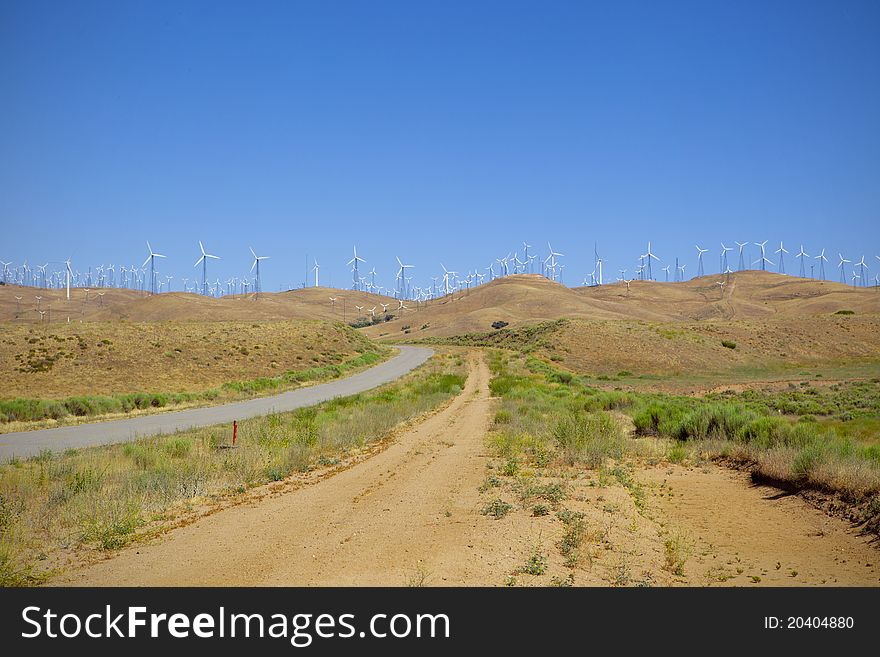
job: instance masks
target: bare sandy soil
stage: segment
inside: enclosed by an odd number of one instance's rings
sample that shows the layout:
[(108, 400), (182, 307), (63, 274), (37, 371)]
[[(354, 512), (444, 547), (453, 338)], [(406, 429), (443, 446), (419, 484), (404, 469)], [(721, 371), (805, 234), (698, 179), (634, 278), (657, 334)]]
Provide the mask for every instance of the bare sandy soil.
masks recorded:
[(748, 474), (715, 466), (699, 467), (663, 466), (642, 471), (640, 478), (651, 484), (651, 507), (670, 532), (682, 532), (690, 552), (683, 579), (692, 585), (725, 583), (729, 585), (792, 586), (819, 585), (857, 586), (880, 586), (880, 556), (875, 539), (860, 533), (843, 520), (829, 516), (813, 507), (801, 498), (770, 487), (752, 484)]
[[(469, 355), (470, 374), (464, 391), (447, 406), (402, 433), (386, 449), (332, 476), (317, 477), (312, 484), (214, 513), (149, 544), (134, 545), (114, 557), (61, 575), (52, 583), (63, 585), (546, 585), (569, 578), (574, 585), (878, 585), (880, 554), (866, 538), (797, 497), (781, 495), (773, 489), (752, 486), (744, 475), (709, 464), (698, 467), (641, 465), (635, 474), (644, 491), (638, 505), (631, 488), (605, 480), (596, 472), (560, 473), (571, 493), (565, 504), (570, 510), (584, 513), (591, 530), (587, 554), (574, 568), (565, 564), (556, 547), (565, 527), (551, 514), (536, 518), (522, 504), (500, 519), (480, 513), (487, 501), (503, 492), (498, 488), (480, 491), (492, 460), (484, 441), (494, 403), (488, 393), (489, 372), (480, 352)], [(666, 566), (669, 537), (679, 537), (685, 561), (680, 573)], [(534, 576), (522, 573), (522, 565), (537, 552), (547, 556), (547, 572)]]

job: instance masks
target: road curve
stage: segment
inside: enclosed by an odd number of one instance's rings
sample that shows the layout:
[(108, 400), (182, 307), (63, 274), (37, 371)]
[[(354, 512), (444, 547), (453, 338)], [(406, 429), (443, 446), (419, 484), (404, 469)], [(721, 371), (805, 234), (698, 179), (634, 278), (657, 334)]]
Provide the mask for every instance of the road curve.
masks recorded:
[(398, 346), (399, 354), (369, 369), (345, 378), (272, 396), (208, 407), (156, 414), (133, 418), (31, 431), (0, 434), (0, 462), (5, 462), (14, 457), (25, 458), (39, 454), (43, 450), (55, 451), (132, 441), (140, 437), (171, 433), (181, 430), (224, 423), (313, 405), (337, 397), (352, 395), (395, 380), (427, 361), (434, 353), (432, 349), (422, 347)]

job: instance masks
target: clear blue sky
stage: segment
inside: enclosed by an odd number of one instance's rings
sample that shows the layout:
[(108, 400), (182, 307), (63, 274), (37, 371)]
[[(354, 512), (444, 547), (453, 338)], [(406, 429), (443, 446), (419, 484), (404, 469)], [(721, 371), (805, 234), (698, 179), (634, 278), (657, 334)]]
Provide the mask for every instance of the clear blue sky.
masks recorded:
[(168, 258), (161, 271), (193, 278), (199, 238), (222, 259), (212, 270), (221, 277), (248, 272), (248, 245), (265, 254), (264, 290), (302, 283), (306, 252), (322, 263), (322, 281), (345, 286), (352, 242), (390, 286), (396, 254), (417, 265), (416, 278), (423, 282), (443, 263), (460, 271), (487, 264), (527, 240), (545, 252), (547, 240), (566, 255), (566, 283), (579, 282), (592, 268), (592, 244), (597, 240), (608, 271), (633, 266), (649, 238), (665, 264), (677, 255), (695, 269), (695, 242), (711, 247), (706, 269), (717, 271), (718, 241), (785, 241), (792, 255), (801, 241), (811, 254), (822, 247), (854, 257), (880, 254), (880, 3), (875, 1), (643, 2), (308, 2), (4, 1), (0, 8), (0, 260), (62, 260), (72, 253), (75, 267), (143, 262), (146, 238)]

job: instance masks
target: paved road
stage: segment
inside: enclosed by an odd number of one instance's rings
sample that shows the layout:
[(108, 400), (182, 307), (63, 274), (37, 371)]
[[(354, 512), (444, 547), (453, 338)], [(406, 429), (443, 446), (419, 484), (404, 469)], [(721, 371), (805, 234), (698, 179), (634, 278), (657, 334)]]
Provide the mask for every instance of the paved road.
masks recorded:
[(0, 463), (14, 457), (25, 458), (36, 455), (47, 449), (54, 451), (131, 441), (144, 436), (170, 433), (191, 428), (231, 422), (274, 412), (281, 412), (312, 405), (337, 397), (355, 394), (397, 379), (428, 360), (435, 353), (427, 347), (400, 346), (398, 355), (369, 369), (345, 378), (271, 396), (217, 406), (162, 413), (133, 418), (40, 430), (0, 434)]

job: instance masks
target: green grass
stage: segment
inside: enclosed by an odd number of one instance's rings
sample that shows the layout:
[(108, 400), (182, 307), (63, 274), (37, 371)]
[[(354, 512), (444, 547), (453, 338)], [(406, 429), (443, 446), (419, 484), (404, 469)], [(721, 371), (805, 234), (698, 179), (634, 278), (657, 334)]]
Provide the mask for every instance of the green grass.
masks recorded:
[(114, 550), (151, 533), (206, 501), (232, 501), (249, 489), (322, 465), (338, 463), (343, 456), (383, 438), (401, 422), (431, 410), (460, 392), (465, 382), (462, 367), (451, 358), (440, 354), (400, 381), (369, 392), (333, 400), (312, 407), (240, 421), (236, 449), (229, 449), (232, 425), (218, 425), (111, 446), (72, 450), (61, 454), (43, 453), (36, 457), (0, 465), (0, 585), (38, 584), (55, 565), (52, 556), (62, 550)]
[[(795, 489), (811, 489), (841, 495), (844, 500), (866, 510), (864, 520), (880, 524), (880, 378), (818, 387), (805, 382), (779, 391), (748, 390), (693, 397), (591, 388), (585, 377), (576, 377), (532, 356), (495, 353), (493, 359), (492, 393), (502, 398), (502, 422), (496, 422), (490, 437), (494, 451), (504, 459), (516, 458), (521, 466), (554, 463), (598, 469), (622, 460), (629, 444), (609, 411), (623, 412), (632, 418), (636, 437), (658, 436), (676, 441), (666, 450), (670, 462), (683, 462), (688, 456), (687, 445), (696, 445), (703, 454), (744, 464), (766, 480)], [(638, 502), (639, 492), (625, 471), (616, 466), (612, 471)]]
[(90, 417), (112, 414), (126, 414), (134, 411), (233, 398), (247, 397), (289, 389), (305, 382), (322, 381), (338, 378), (354, 370), (370, 366), (381, 360), (385, 355), (376, 351), (367, 351), (341, 363), (318, 366), (298, 371), (290, 371), (275, 377), (263, 377), (242, 381), (230, 381), (219, 387), (191, 393), (138, 393), (92, 396), (78, 396), (57, 400), (33, 399), (0, 399), (0, 423), (19, 422), (36, 422), (49, 419), (60, 420), (70, 417)]

